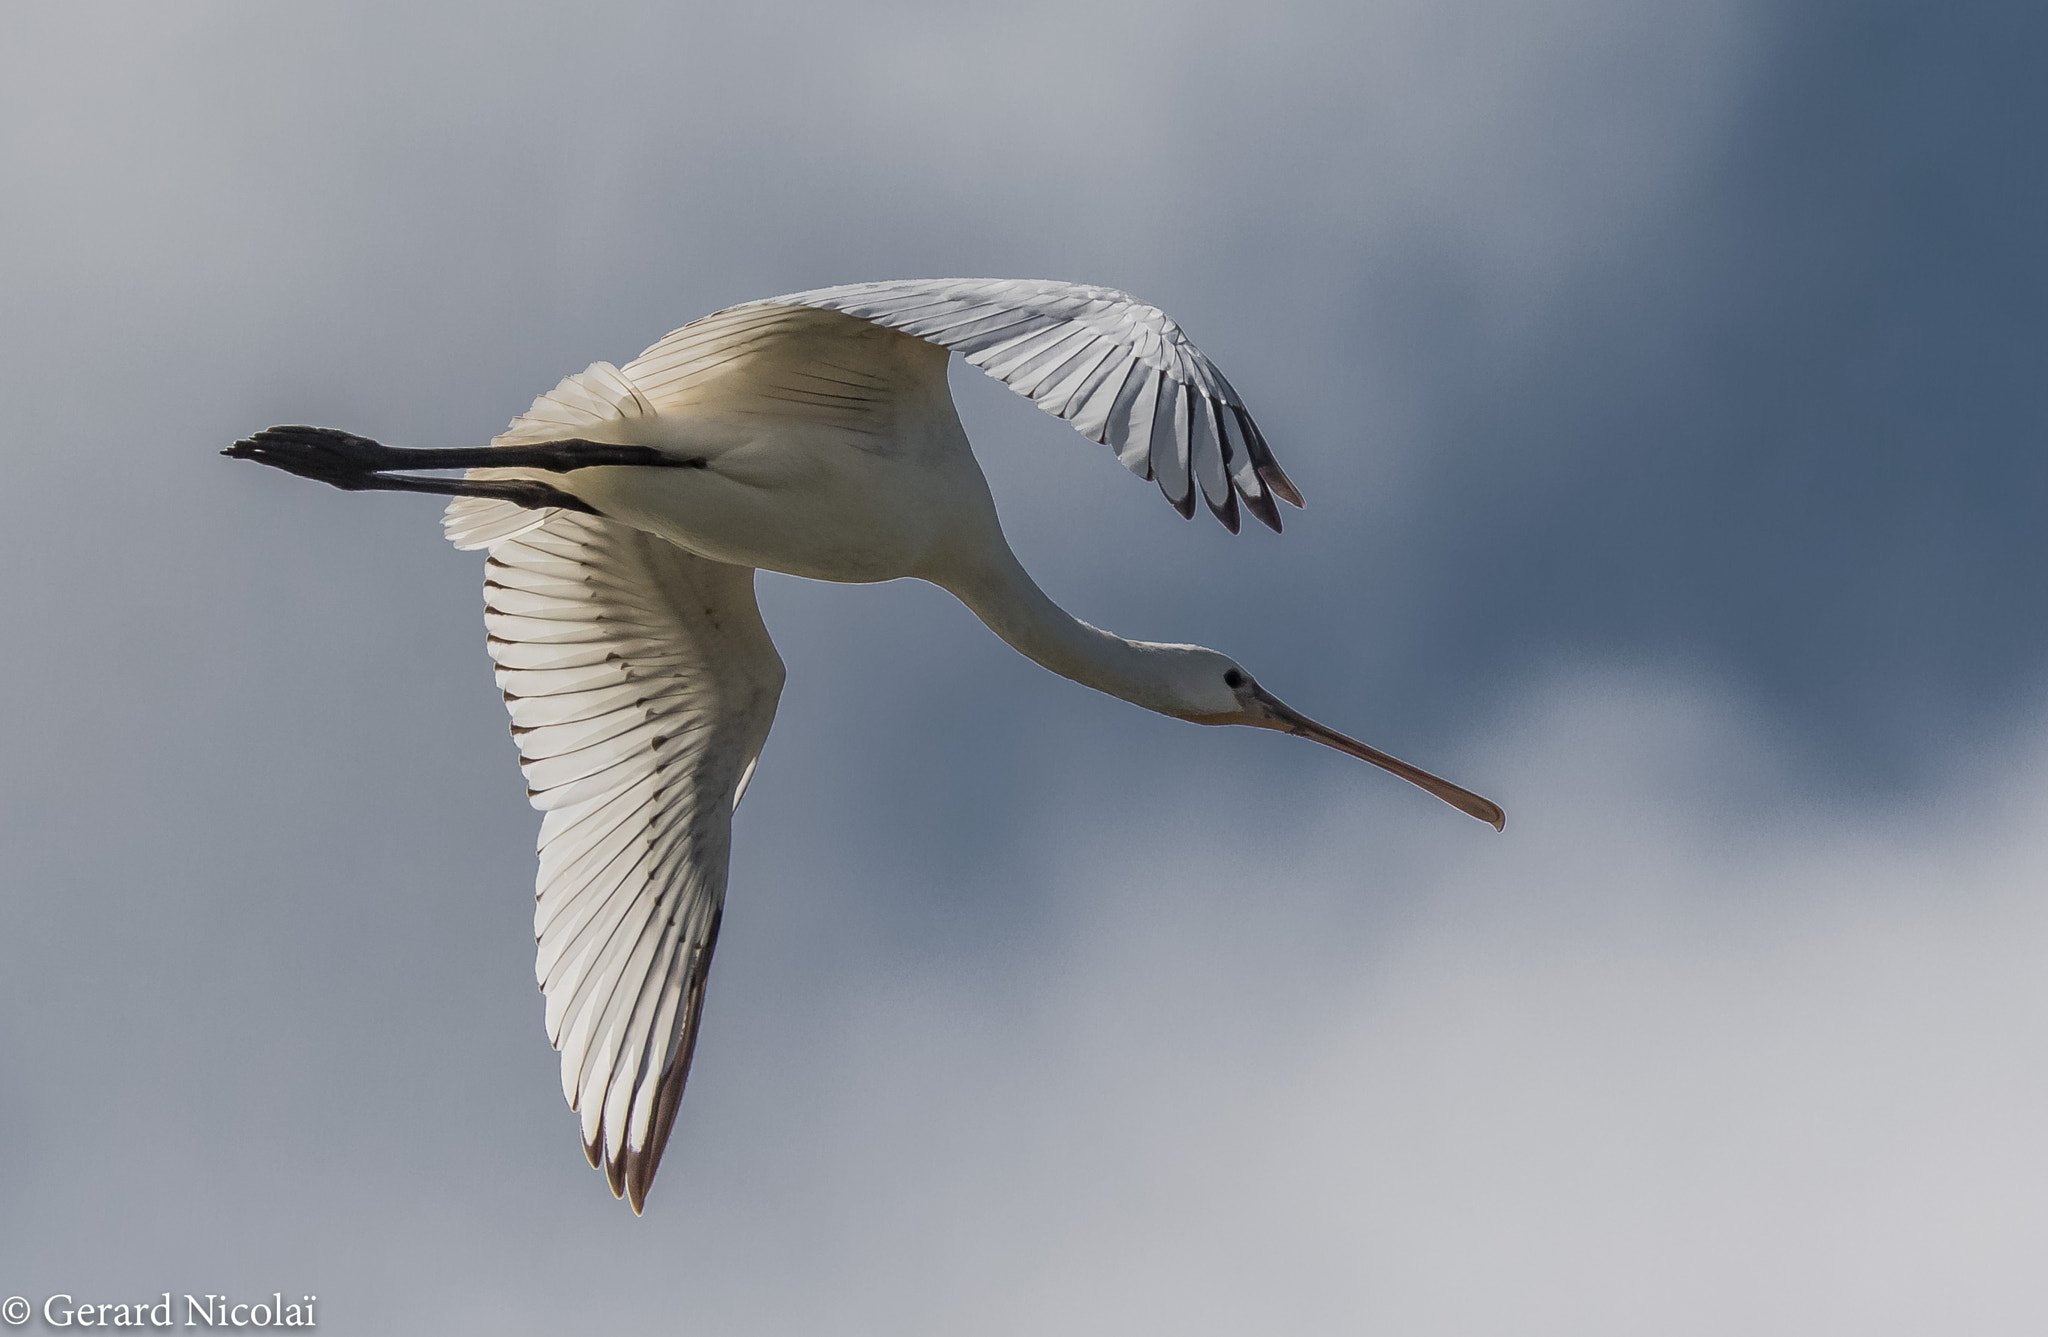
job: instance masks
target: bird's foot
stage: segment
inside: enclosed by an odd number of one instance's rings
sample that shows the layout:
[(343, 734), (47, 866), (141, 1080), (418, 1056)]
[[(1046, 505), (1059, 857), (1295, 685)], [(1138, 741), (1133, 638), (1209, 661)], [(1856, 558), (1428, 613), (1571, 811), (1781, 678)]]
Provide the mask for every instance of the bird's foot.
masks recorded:
[(644, 447), (615, 446), (576, 440), (521, 447), (458, 449), (400, 449), (336, 429), (299, 426), (269, 428), (220, 452), (227, 457), (250, 460), (346, 490), (377, 490), (498, 499), (529, 509), (557, 508), (599, 514), (589, 503), (542, 480), (526, 478), (436, 478), (393, 471), (405, 467), (430, 469), (523, 468), (563, 471), (603, 464), (635, 465), (660, 464), (703, 467), (701, 461), (676, 461)]
[(303, 426), (283, 426), (267, 429), (220, 452), (227, 457), (250, 460), (345, 489), (356, 490), (374, 486), (374, 475), (399, 466), (404, 453), (369, 439), (334, 429)]

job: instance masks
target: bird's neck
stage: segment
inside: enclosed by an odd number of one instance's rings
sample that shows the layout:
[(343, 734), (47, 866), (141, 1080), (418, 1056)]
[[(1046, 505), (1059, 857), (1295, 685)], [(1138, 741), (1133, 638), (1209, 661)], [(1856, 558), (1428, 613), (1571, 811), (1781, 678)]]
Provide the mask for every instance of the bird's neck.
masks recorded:
[(1171, 690), (1167, 660), (1171, 653), (1185, 648), (1125, 639), (1087, 624), (1067, 613), (1040, 589), (1006, 546), (1001, 546), (964, 570), (951, 571), (941, 583), (1010, 646), (1052, 672), (1150, 710), (1175, 716), (1184, 713), (1178, 695)]

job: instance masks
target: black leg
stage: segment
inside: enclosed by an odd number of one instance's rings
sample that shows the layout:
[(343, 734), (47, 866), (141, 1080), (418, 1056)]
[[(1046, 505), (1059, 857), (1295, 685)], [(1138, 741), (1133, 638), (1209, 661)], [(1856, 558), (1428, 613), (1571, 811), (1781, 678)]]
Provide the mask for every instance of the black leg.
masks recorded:
[(451, 496), (485, 497), (508, 501), (528, 509), (560, 508), (596, 515), (602, 514), (579, 498), (541, 480), (481, 480), (436, 478), (394, 473), (369, 475), (359, 479), (343, 481), (325, 480), (345, 490), (385, 490)]
[(560, 507), (596, 514), (588, 504), (540, 480), (484, 480), (427, 478), (389, 472), (396, 469), (530, 468), (560, 473), (593, 466), (706, 467), (702, 459), (678, 459), (649, 447), (616, 445), (573, 439), (527, 446), (404, 450), (334, 429), (299, 426), (269, 428), (222, 451), (225, 456), (254, 461), (346, 490), (386, 490), (497, 498), (530, 508)]
[(272, 427), (221, 452), (233, 458), (251, 459), (302, 476), (339, 484), (338, 480), (399, 469), (532, 468), (560, 473), (593, 466), (705, 467), (702, 459), (679, 459), (650, 447), (610, 444), (572, 439), (523, 446), (431, 449), (401, 449), (334, 429), (299, 426)]

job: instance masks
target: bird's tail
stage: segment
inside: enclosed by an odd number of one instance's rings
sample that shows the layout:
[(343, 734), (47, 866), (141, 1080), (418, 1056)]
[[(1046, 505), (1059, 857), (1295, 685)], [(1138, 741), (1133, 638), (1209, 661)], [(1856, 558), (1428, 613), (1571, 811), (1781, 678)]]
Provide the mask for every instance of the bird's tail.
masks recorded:
[[(491, 442), (495, 446), (528, 445), (568, 439), (606, 439), (601, 429), (609, 423), (654, 416), (654, 409), (638, 389), (614, 365), (598, 361), (583, 372), (566, 377), (554, 389), (537, 398), (531, 407)], [(484, 548), (535, 529), (555, 513), (553, 509), (535, 510), (491, 498), (456, 498), (443, 514), (444, 533), (457, 548), (466, 550)]]

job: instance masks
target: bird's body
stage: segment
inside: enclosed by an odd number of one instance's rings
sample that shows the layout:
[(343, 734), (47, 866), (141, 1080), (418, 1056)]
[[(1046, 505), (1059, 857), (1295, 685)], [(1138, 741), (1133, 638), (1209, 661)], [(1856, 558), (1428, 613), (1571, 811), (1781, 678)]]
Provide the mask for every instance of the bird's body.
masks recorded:
[[(1162, 313), (1113, 290), (1039, 281), (939, 280), (829, 288), (729, 309), (678, 330), (620, 369), (599, 362), (542, 397), (486, 450), (400, 452), (325, 429), (275, 428), (229, 451), (346, 487), (455, 492), (445, 523), (458, 547), (485, 548), (488, 639), (535, 805), (543, 810), (535, 927), (547, 1025), (590, 1157), (639, 1211), (658, 1164), (689, 1065), (725, 892), (731, 817), (766, 739), (785, 674), (753, 599), (755, 569), (844, 583), (919, 577), (952, 592), (1012, 646), (1057, 673), (1153, 710), (1204, 723), (1245, 723), (1304, 735), (1375, 762), (1498, 827), (1498, 807), (1314, 723), (1269, 696), (1230, 658), (1202, 647), (1131, 642), (1071, 618), (1039, 589), (1012, 554), (947, 387), (948, 353), (956, 350), (1103, 443), (1189, 515), (1198, 495), (1234, 531), (1240, 504), (1277, 530), (1275, 495), (1300, 504), (1229, 384)], [(473, 470), (460, 482), (389, 473), (405, 462)]]
[[(622, 467), (584, 469), (556, 483), (610, 515), (716, 561), (827, 581), (869, 582), (932, 574), (957, 563), (956, 552), (979, 551), (1000, 535), (991, 498), (946, 389), (946, 350), (871, 323), (832, 312), (782, 307), (763, 314), (745, 309), (712, 317), (665, 340), (621, 373), (652, 400), (653, 414), (592, 423), (584, 439), (650, 446), (676, 457), (703, 461), (703, 469), (658, 472)], [(721, 353), (737, 338), (771, 339), (773, 352), (701, 369), (689, 343), (700, 338)], [(682, 360), (662, 378), (656, 368)]]

